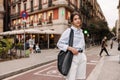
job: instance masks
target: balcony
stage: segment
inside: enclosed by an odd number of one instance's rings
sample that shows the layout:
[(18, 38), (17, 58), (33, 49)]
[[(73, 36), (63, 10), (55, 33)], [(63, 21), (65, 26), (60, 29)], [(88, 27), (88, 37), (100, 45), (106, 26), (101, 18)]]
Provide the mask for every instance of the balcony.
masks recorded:
[(10, 18), (11, 17), (12, 18), (16, 18), (20, 16), (20, 13), (14, 13), (16, 14), (11, 14)]
[(31, 27), (33, 27), (33, 21), (32, 19), (29, 25)]
[(52, 24), (53, 23), (51, 19), (50, 21), (47, 22), (47, 24)]
[(19, 0), (16, 2), (20, 4), (21, 2), (21, 0)]
[(42, 19), (39, 19), (39, 21), (37, 25), (42, 25)]
[(20, 25), (19, 25), (17, 29), (19, 30), (22, 29)]

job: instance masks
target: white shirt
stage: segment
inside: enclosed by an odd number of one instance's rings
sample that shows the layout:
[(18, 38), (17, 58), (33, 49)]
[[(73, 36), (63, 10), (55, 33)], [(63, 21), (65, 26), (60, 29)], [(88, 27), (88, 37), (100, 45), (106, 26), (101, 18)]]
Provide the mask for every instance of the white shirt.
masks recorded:
[(29, 45), (34, 45), (34, 39), (29, 39)]
[(61, 50), (66, 51), (68, 47), (69, 37), (69, 36), (71, 29), (72, 28), (74, 32), (73, 45), (73, 47), (77, 49), (77, 50), (82, 49), (84, 52), (85, 48), (85, 43), (84, 36), (82, 30), (83, 29), (78, 29), (72, 26), (72, 27), (65, 30), (61, 36), (57, 44), (58, 48)]

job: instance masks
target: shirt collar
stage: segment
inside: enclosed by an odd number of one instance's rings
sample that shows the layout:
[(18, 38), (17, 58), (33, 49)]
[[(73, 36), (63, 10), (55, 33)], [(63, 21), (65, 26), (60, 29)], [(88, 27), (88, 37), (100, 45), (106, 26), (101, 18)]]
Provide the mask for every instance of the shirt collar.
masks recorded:
[(73, 26), (70, 27), (75, 31), (82, 31), (82, 29), (80, 27), (79, 29)]

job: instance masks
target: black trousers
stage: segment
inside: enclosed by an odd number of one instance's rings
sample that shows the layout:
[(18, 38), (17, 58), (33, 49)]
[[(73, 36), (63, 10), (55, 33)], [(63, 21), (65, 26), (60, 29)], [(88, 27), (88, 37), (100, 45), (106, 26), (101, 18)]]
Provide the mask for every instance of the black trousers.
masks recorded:
[(99, 55), (101, 56), (103, 51), (105, 51), (109, 57), (109, 55), (107, 49), (104, 47), (103, 49), (102, 47)]

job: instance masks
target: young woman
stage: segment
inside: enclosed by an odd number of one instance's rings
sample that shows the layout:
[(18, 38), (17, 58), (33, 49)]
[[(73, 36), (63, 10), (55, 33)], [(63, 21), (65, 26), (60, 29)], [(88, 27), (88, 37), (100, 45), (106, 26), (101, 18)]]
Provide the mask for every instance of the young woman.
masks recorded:
[[(66, 78), (66, 80), (85, 80), (86, 78), (86, 61), (87, 63), (85, 52), (84, 54), (85, 50), (85, 42), (83, 33), (81, 27), (82, 21), (81, 23), (81, 18), (78, 12), (73, 12), (71, 15), (70, 19), (72, 24), (71, 27), (71, 28), (66, 29), (61, 36), (57, 44), (57, 45), (59, 49), (64, 51), (69, 50), (74, 54), (71, 67), (69, 72)], [(73, 45), (73, 47), (69, 46), (68, 45), (69, 38), (69, 34), (71, 30), (72, 28), (74, 32)]]

